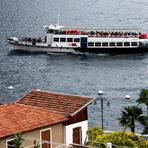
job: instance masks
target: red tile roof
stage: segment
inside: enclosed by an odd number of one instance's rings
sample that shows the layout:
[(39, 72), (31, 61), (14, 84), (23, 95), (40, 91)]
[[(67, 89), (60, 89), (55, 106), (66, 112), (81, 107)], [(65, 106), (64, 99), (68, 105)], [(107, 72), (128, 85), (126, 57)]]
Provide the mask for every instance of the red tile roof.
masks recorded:
[(71, 116), (83, 109), (85, 107), (89, 105), (93, 100), (93, 98), (89, 97), (81, 96), (77, 96), (68, 94), (64, 94), (55, 92), (50, 92), (39, 90), (37, 89), (32, 91), (20, 99), (21, 100), (16, 101), (17, 103), (24, 104), (28, 105), (35, 106), (48, 110), (54, 111), (67, 115), (71, 115)]
[(51, 125), (58, 123), (61, 123), (67, 120), (68, 119), (64, 116), (63, 115), (47, 111), (43, 109), (20, 104), (13, 103), (15, 104), (9, 104), (1, 105), (0, 108), (0, 138), (12, 135), (16, 133), (25, 132), (35, 129)]

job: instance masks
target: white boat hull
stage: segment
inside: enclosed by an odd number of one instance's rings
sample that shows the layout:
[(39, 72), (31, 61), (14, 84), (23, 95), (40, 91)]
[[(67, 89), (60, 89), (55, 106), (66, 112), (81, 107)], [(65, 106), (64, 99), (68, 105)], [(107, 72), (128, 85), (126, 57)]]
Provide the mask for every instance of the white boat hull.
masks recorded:
[[(10, 50), (31, 51), (29, 52), (39, 52), (56, 53), (68, 53), (77, 54), (79, 52), (84, 52), (101, 53), (116, 54), (137, 53), (148, 52), (148, 45), (144, 44), (146, 45), (139, 47), (139, 45), (135, 46), (131, 47), (133, 46), (123, 47), (125, 46), (119, 47), (117, 47), (115, 46), (111, 48), (112, 47), (102, 47), (98, 48), (94, 47), (88, 48), (89, 47), (83, 48), (82, 46), (82, 48), (78, 46), (79, 47), (75, 47), (55, 46), (57, 45), (52, 46), (50, 43), (49, 47), (47, 43), (37, 43), (34, 45), (30, 42), (22, 42), (24, 41), (19, 42), (17, 38), (11, 38), (14, 40), (10, 40), (9, 38), (8, 42), (10, 46)], [(118, 38), (117, 40), (119, 40)], [(131, 40), (130, 38), (129, 40)], [(136, 40), (137, 42), (137, 39)]]
[(32, 45), (19, 44), (15, 43), (10, 43), (9, 41), (10, 49), (11, 51), (16, 50), (26, 51), (35, 52), (44, 52), (59, 53), (75, 53), (75, 50), (72, 48), (62, 48), (56, 47), (58, 48), (54, 47), (49, 47), (44, 45), (40, 46), (42, 45), (38, 46)]

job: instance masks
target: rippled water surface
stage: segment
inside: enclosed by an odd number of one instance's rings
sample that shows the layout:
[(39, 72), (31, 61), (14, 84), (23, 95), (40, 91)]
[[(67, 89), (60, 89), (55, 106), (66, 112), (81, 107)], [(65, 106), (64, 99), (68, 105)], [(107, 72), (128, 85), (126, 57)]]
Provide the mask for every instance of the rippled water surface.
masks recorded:
[[(137, 27), (148, 32), (148, 4), (147, 0), (110, 0), (106, 1), (102, 0), (63, 0), (32, 0), (34, 1), (26, 0), (22, 1), (18, 0), (1, 0), (0, 3), (0, 102), (4, 103), (14, 101), (25, 94), (27, 92), (35, 88), (52, 91), (97, 97), (97, 93), (100, 89), (104, 91), (104, 98), (110, 101), (110, 106), (106, 106), (106, 102), (104, 100), (104, 126), (106, 130), (117, 130), (122, 129), (119, 125), (117, 118), (120, 116), (120, 111), (123, 106), (136, 104), (135, 102), (141, 89), (148, 88), (148, 54), (126, 55), (118, 55), (114, 56), (106, 55), (57, 55), (39, 54), (19, 52), (10, 52), (9, 47), (6, 41), (6, 36), (18, 36), (22, 37), (27, 36), (39, 36), (44, 37), (44, 30), (43, 26), (52, 23), (56, 23), (57, 14), (60, 14), (60, 25), (85, 26), (105, 26), (110, 27), (120, 26), (125, 28), (132, 27)], [(91, 105), (89, 108), (89, 125), (101, 125), (100, 114), (100, 102), (96, 105)], [(124, 96), (128, 94), (131, 96), (131, 100), (125, 100)], [(141, 132), (142, 128), (139, 124), (136, 131)], [(10, 85), (14, 86), (14, 90), (7, 90)], [(146, 112), (146, 107), (142, 106), (145, 112)]]

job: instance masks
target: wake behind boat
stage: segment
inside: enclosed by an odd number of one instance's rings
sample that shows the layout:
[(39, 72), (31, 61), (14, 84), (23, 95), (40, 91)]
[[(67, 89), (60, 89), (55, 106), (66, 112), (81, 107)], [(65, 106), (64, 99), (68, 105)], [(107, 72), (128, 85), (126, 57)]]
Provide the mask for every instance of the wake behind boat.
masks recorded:
[(35, 52), (61, 53), (70, 53), (83, 52), (104, 53), (118, 53), (116, 54), (123, 53), (135, 53), (148, 52), (148, 34), (137, 31), (133, 29), (129, 30), (130, 29), (104, 29), (92, 27), (88, 28), (89, 27), (69, 27), (61, 26), (56, 24), (52, 24), (49, 26), (45, 26), (46, 31), (46, 35), (44, 41), (39, 37), (37, 38), (26, 37), (24, 38), (10, 37), (8, 38), (8, 42), (10, 45), (10, 49), (13, 50), (19, 50)]

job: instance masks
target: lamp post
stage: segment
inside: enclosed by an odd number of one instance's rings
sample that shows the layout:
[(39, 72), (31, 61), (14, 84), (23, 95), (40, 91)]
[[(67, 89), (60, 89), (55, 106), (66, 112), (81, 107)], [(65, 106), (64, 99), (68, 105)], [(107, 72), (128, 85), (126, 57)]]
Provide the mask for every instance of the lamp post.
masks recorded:
[(104, 91), (100, 90), (98, 92), (99, 97), (100, 95), (101, 105), (101, 116), (102, 126), (102, 130), (103, 128), (103, 99), (102, 94), (103, 96), (103, 92)]

